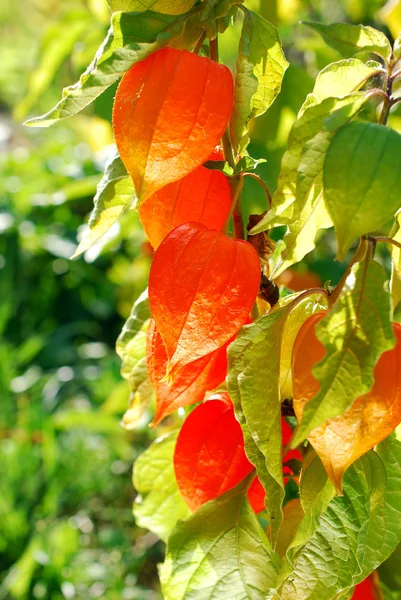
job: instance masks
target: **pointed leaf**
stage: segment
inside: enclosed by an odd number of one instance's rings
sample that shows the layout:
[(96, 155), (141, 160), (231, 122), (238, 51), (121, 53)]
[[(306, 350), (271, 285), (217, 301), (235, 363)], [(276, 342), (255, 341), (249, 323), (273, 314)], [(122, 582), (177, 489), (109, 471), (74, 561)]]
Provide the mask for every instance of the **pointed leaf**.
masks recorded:
[[(208, 501), (216, 498), (237, 485), (241, 481), (253, 470), (253, 466), (246, 457), (242, 430), (235, 418), (232, 404), (228, 394), (218, 394), (194, 409), (187, 418), (178, 437), (174, 458), (175, 475), (181, 494), (191, 510), (195, 511)], [(265, 493), (261, 485), (258, 489), (258, 495), (252, 494), (251, 499), (253, 509), (264, 508), (264, 501)]]
[(339, 593), (353, 586), (355, 577), (360, 574), (359, 551), (364, 542), (372, 513), (383, 496), (386, 473), (384, 465), (376, 453), (370, 452), (351, 467), (345, 476), (344, 489), (344, 497), (337, 497), (332, 500), (328, 507), (318, 519), (316, 529), (304, 545), (297, 549), (294, 545), (296, 538), (291, 542), (292, 549), (287, 552), (287, 559), (280, 574), (279, 585), (273, 600), (299, 600), (332, 599)]
[(239, 329), (246, 321), (258, 293), (260, 280), (260, 264), (257, 254), (251, 245), (244, 241), (231, 239), (221, 233), (210, 230), (198, 223), (188, 223), (179, 226), (168, 235), (156, 251), (150, 271), (149, 286), (149, 297), (152, 314), (165, 345), (171, 369), (175, 371), (224, 345)]
[(244, 140), (249, 128), (249, 122), (252, 118), (263, 114), (274, 101), (280, 91), (284, 74), (288, 66), (280, 42), (279, 36), (275, 27), (256, 13), (249, 10), (245, 10), (236, 69), (233, 113), (231, 119), (230, 127), (232, 142), (235, 151), (239, 151), (244, 144)]
[[(294, 350), (293, 369), (293, 382), (294, 402), (300, 423), (294, 437), (292, 444), (294, 448), (306, 438), (313, 429), (328, 419), (340, 415), (351, 406), (356, 398), (369, 392), (374, 382), (373, 375), (375, 365), (383, 352), (394, 347), (394, 336), (392, 328), (390, 298), (384, 287), (387, 280), (386, 272), (381, 265), (370, 258), (370, 250), (366, 250), (360, 262), (353, 266), (345, 282), (339, 298), (332, 309), (320, 322), (316, 329), (316, 335), (325, 348), (325, 355), (316, 357), (308, 351), (300, 349), (309, 330), (313, 333), (314, 326), (321, 318), (320, 314), (312, 316), (299, 332)], [(311, 359), (315, 365), (312, 378), (310, 369), (301, 365)]]
[(182, 499), (176, 484), (173, 465), (173, 457), (177, 435), (174, 433), (157, 440), (137, 459), (134, 465), (133, 482), (136, 489), (140, 495), (136, 499), (134, 506), (134, 515), (138, 526), (148, 529), (157, 534), (161, 539), (166, 540), (178, 521), (190, 515), (190, 511)]
[(146, 234), (152, 246), (156, 249), (169, 232), (179, 225), (192, 221), (201, 223), (207, 227), (220, 231), (224, 225), (231, 207), (231, 190), (227, 179), (220, 171), (212, 171), (201, 166), (183, 178), (162, 188), (142, 204), (140, 208), (140, 217)]
[(168, 383), (164, 380), (168, 367), (168, 360), (166, 351), (160, 335), (152, 321), (148, 332), (147, 355), (147, 361), (149, 373), (156, 396), (156, 412), (153, 424), (157, 425), (165, 417), (181, 407), (189, 406), (203, 400), (207, 391), (213, 390), (225, 381), (227, 370), (227, 362), (226, 349), (231, 340), (217, 350), (181, 368), (172, 382)]
[(222, 600), (264, 600), (269, 590), (275, 586), (280, 562), (278, 557), (272, 550), (268, 541), (247, 501), (245, 493), (247, 480), (218, 499), (206, 504), (184, 523), (178, 525), (169, 539), (166, 560), (160, 571), (163, 595), (166, 600), (205, 600), (213, 597)]
[(346, 251), (354, 241), (358, 237), (381, 228), (401, 206), (401, 135), (390, 129), (373, 123), (361, 122), (352, 122), (341, 129), (333, 139), (327, 152), (324, 167), (324, 195), (326, 204), (335, 226), (339, 246), (338, 253), (340, 258), (344, 257)]
[(132, 182), (116, 149), (112, 155), (106, 166), (105, 172), (102, 179), (98, 185), (96, 194), (94, 198), (94, 208), (91, 214), (89, 222), (89, 231), (79, 245), (72, 258), (75, 258), (84, 252), (89, 248), (103, 235), (104, 235), (130, 205), (134, 198), (134, 190)]
[(187, 12), (193, 7), (197, 0), (107, 0), (110, 7), (113, 12), (121, 11), (130, 12), (138, 11), (139, 12), (150, 10), (164, 14), (173, 15), (179, 15)]
[(396, 39), (394, 43), (394, 51), (393, 49), (394, 58), (396, 61), (400, 60), (401, 56), (401, 33)]
[(320, 23), (309, 22), (305, 24), (321, 35), (327, 44), (336, 50), (345, 58), (351, 57), (358, 53), (363, 52), (373, 53), (378, 55), (387, 60), (391, 59), (392, 52), (390, 43), (386, 36), (381, 32), (369, 26), (357, 25), (353, 25), (342, 23), (334, 23), (329, 25), (325, 25)]
[(175, 32), (183, 27), (181, 20), (175, 27), (176, 18), (151, 12), (143, 13), (117, 13), (112, 16), (111, 27), (107, 36), (99, 48), (93, 61), (82, 75), (77, 83), (64, 89), (60, 102), (45, 115), (27, 121), (26, 125), (42, 127), (46, 127), (78, 113), (99, 96), (138, 61), (142, 60), (158, 49), (168, 44)]
[(309, 161), (310, 172), (309, 176), (310, 188), (305, 187), (300, 200), (297, 195), (298, 177), (298, 169), (305, 149), (308, 143), (319, 133), (329, 140), (334, 136), (337, 128), (342, 126), (350, 120), (361, 108), (366, 100), (365, 94), (357, 92), (341, 99), (328, 98), (317, 104), (312, 104), (305, 109), (294, 124), (291, 131), (288, 143), (288, 148), (282, 159), (281, 170), (277, 189), (273, 197), (272, 207), (261, 221), (251, 230), (250, 234), (255, 234), (270, 228), (283, 225), (293, 225), (297, 220), (303, 207), (306, 202), (308, 189), (312, 188), (315, 199), (320, 194), (321, 184), (316, 186), (316, 191), (312, 186), (315, 178), (319, 184), (319, 176), (322, 166), (320, 152), (316, 167), (313, 162)]
[[(282, 517), (281, 507), (284, 496), (282, 473), (280, 382), (280, 369), (281, 347), (286, 321), (292, 310), (297, 310), (299, 322), (293, 321), (293, 326), (299, 328), (308, 315), (304, 313), (303, 304), (294, 309), (291, 305), (278, 308), (242, 329), (228, 351), (229, 363), (229, 370), (227, 382), (229, 392), (235, 406), (238, 418), (243, 427), (247, 452), (249, 451), (248, 438), (250, 434), (262, 456), (255, 463), (258, 475), (267, 492), (266, 505), (269, 512), (270, 530), (274, 545)], [(250, 461), (256, 453), (251, 447)]]
[(228, 68), (215, 62), (187, 51), (168, 47), (135, 64), (124, 76), (117, 90), (113, 112), (113, 124), (116, 143), (123, 161), (133, 180), (139, 204), (164, 186), (180, 179), (200, 166), (211, 154), (226, 128), (233, 104), (233, 78)]
[(128, 380), (131, 390), (129, 406), (123, 417), (122, 424), (128, 429), (134, 429), (139, 423), (148, 407), (153, 395), (152, 385), (149, 378), (146, 360), (146, 344), (150, 313), (148, 299), (146, 290), (137, 300), (132, 309), (131, 314), (125, 324), (116, 344), (116, 350), (122, 361), (121, 375)]

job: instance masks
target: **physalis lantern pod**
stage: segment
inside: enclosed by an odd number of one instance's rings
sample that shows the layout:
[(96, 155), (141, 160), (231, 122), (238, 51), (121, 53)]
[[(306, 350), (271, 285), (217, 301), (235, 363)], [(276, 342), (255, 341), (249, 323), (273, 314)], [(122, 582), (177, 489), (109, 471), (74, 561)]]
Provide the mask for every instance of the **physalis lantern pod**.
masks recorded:
[(207, 58), (182, 50), (166, 47), (134, 65), (123, 77), (116, 94), (113, 111), (113, 125), (116, 144), (122, 160), (132, 178), (139, 203), (143, 202), (161, 188), (183, 177), (201, 165), (211, 154), (226, 128), (230, 117), (233, 101), (233, 78), (229, 69)]
[(223, 346), (245, 323), (258, 293), (260, 281), (260, 263), (256, 252), (250, 244), (244, 241), (232, 239), (220, 232), (211, 230), (199, 223), (186, 223), (175, 228), (164, 240), (156, 252), (151, 267), (149, 281), (149, 298), (151, 311), (158, 330), (164, 343), (169, 361), (169, 369), (171, 373)]

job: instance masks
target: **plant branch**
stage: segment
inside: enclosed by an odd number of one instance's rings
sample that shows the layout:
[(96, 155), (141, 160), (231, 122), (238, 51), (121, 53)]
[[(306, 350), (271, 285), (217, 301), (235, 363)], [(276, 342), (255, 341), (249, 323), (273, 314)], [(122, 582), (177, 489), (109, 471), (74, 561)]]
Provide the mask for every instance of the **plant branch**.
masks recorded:
[(203, 45), (204, 41), (206, 37), (206, 29), (202, 34), (194, 47), (192, 52), (197, 55), (200, 51)]
[(386, 236), (369, 236), (369, 240), (373, 240), (376, 242), (383, 242), (394, 246), (401, 250), (401, 243), (393, 239)]
[(394, 67), (390, 64), (387, 80), (386, 90), (381, 113), (379, 119), (378, 123), (386, 126), (392, 105), (392, 98), (393, 76), (393, 69)]
[(218, 44), (218, 40), (217, 36), (213, 39), (209, 39), (210, 55), (210, 59), (216, 62), (220, 61), (219, 60)]
[(250, 177), (254, 179), (259, 182), (259, 183), (263, 188), (266, 194), (268, 200), (269, 206), (271, 209), (272, 203), (272, 197), (270, 191), (268, 187), (262, 178), (258, 175), (254, 173), (244, 173), (244, 176)]

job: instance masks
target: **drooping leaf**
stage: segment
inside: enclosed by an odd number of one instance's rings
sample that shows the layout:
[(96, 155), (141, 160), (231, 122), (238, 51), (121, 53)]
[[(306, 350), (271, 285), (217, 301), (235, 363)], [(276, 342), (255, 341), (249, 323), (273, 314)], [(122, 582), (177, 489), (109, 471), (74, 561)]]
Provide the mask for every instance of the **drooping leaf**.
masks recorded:
[(299, 499), (291, 499), (284, 507), (283, 512), (284, 518), (279, 531), (278, 540), (276, 548), (276, 552), (281, 558), (285, 557), (287, 549), (291, 542), (300, 523), (305, 515)]
[[(394, 335), (391, 322), (391, 313), (390, 298), (384, 287), (387, 280), (385, 269), (370, 257), (370, 249), (365, 247), (359, 261), (354, 264), (344, 283), (340, 296), (329, 313), (322, 319), (316, 329), (316, 336), (323, 345), (326, 352), (323, 359), (318, 362), (322, 356), (315, 358), (310, 352), (297, 353), (297, 359), (293, 361), (293, 380), (294, 406), (298, 412), (299, 425), (293, 440), (293, 448), (305, 439), (313, 429), (328, 419), (340, 415), (351, 406), (356, 398), (369, 392), (374, 382), (373, 375), (375, 365), (382, 354), (394, 347)], [(320, 319), (320, 315), (313, 315), (301, 330), (296, 341), (298, 346), (302, 344), (302, 340), (309, 327)], [(300, 364), (310, 360), (316, 365), (312, 372)]]
[[(343, 474), (350, 465), (384, 439), (396, 428), (401, 421), (401, 374), (398, 367), (401, 356), (401, 326), (394, 323), (394, 331), (397, 341), (397, 347), (382, 354), (374, 369), (374, 385), (369, 393), (357, 398), (349, 409), (341, 415), (325, 421), (323, 425), (316, 428), (309, 434), (308, 439), (320, 457), (330, 478), (337, 489), (341, 491)], [(298, 398), (300, 393), (298, 386), (301, 382), (298, 369), (301, 362), (305, 372), (311, 373), (314, 364), (324, 357), (326, 352), (324, 347), (314, 334), (313, 327), (325, 314), (316, 315), (316, 322), (311, 322), (310, 335), (306, 334), (301, 340), (297, 340), (294, 350), (294, 398)], [(294, 407), (298, 418), (302, 420), (303, 401), (306, 395), (312, 397), (319, 391), (319, 383), (315, 380), (315, 390), (309, 383), (309, 389), (303, 395), (301, 402), (294, 400)], [(307, 351), (307, 357), (302, 356)]]
[[(266, 506), (269, 512), (270, 531), (274, 545), (282, 518), (282, 503), (284, 495), (282, 472), (281, 439), (280, 371), (281, 346), (286, 320), (293, 309), (298, 313), (298, 323), (293, 319), (293, 326), (299, 328), (307, 316), (304, 312), (304, 302), (294, 309), (291, 305), (280, 307), (242, 329), (228, 351), (229, 363), (229, 371), (227, 381), (228, 389), (236, 410), (237, 417), (243, 428), (248, 456), (255, 465), (259, 477), (266, 490)], [(250, 436), (263, 457), (259, 458), (255, 450), (248, 442)]]
[(376, 453), (370, 452), (354, 464), (346, 474), (344, 482), (344, 496), (334, 498), (327, 507), (315, 520), (314, 527), (309, 530), (309, 535), (302, 540), (303, 545), (299, 545), (299, 534), (303, 527), (303, 521), (287, 552), (287, 558), (284, 562), (274, 600), (300, 600), (331, 599), (354, 585), (354, 577), (358, 577), (362, 571), (359, 561), (359, 552), (364, 543), (371, 516), (383, 496), (386, 474), (383, 463)]
[(78, 113), (99, 96), (137, 62), (143, 60), (152, 53), (168, 44), (174, 34), (179, 33), (184, 25), (183, 21), (171, 16), (154, 13), (150, 11), (141, 13), (117, 13), (112, 16), (111, 26), (107, 36), (99, 48), (92, 62), (82, 75), (77, 83), (64, 89), (59, 103), (45, 115), (28, 120), (25, 125), (41, 127), (46, 127)]
[(156, 249), (169, 232), (179, 225), (189, 222), (200, 222), (210, 229), (221, 230), (225, 222), (231, 206), (231, 190), (227, 179), (221, 172), (214, 170), (209, 170), (201, 166), (183, 178), (162, 188), (142, 204), (140, 208), (140, 217), (146, 234), (152, 246)]
[(168, 383), (164, 380), (168, 367), (168, 360), (166, 351), (160, 335), (152, 321), (148, 332), (147, 355), (147, 362), (149, 374), (156, 397), (156, 411), (153, 424), (156, 425), (166, 416), (179, 408), (194, 404), (203, 400), (207, 391), (212, 391), (224, 381), (227, 371), (227, 362), (226, 351), (228, 343), (217, 350), (185, 366), (179, 370), (172, 382)]
[(171, 369), (175, 371), (224, 345), (239, 329), (246, 321), (258, 293), (260, 278), (260, 266), (257, 254), (251, 245), (244, 241), (231, 239), (219, 232), (213, 231), (198, 223), (188, 223), (179, 226), (166, 237), (156, 252), (151, 266), (149, 282), (149, 296), (152, 315), (165, 345)]
[(346, 23), (334, 23), (329, 25), (325, 25), (320, 23), (308, 22), (306, 25), (321, 35), (327, 44), (336, 50), (345, 58), (349, 58), (360, 52), (373, 53), (378, 55), (386, 60), (390, 60), (392, 52), (390, 43), (387, 37), (381, 32), (369, 26), (345, 24)]
[(357, 237), (379, 229), (388, 221), (401, 206), (401, 135), (390, 129), (373, 123), (363, 122), (352, 122), (341, 129), (333, 139), (327, 152), (324, 164), (323, 180), (325, 201), (335, 227), (338, 241), (338, 254), (341, 259), (346, 251)]
[(235, 151), (240, 151), (246, 143), (246, 137), (251, 119), (264, 113), (274, 101), (280, 91), (284, 74), (288, 66), (280, 42), (279, 36), (275, 27), (256, 13), (246, 9), (244, 18), (239, 48), (239, 54), (236, 65), (234, 97), (234, 105), (230, 125), (231, 139)]
[(133, 305), (130, 316), (126, 322), (116, 344), (116, 350), (122, 361), (121, 375), (128, 380), (131, 389), (130, 404), (128, 409), (123, 417), (123, 423), (126, 428), (133, 429), (138, 425), (152, 398), (152, 386), (149, 378), (146, 360), (146, 349), (147, 331), (149, 322), (150, 314), (147, 290), (144, 291)]
[(193, 7), (197, 0), (108, 0), (108, 4), (113, 12), (121, 11), (130, 12), (138, 11), (139, 12), (150, 10), (164, 14), (173, 15), (179, 15), (187, 12)]
[(211, 154), (226, 128), (231, 112), (233, 100), (233, 78), (228, 68), (209, 59), (186, 51), (169, 47), (158, 51), (146, 59), (135, 64), (124, 76), (117, 90), (113, 111), (113, 125), (116, 143), (123, 161), (133, 180), (139, 204), (143, 202), (164, 186), (180, 179), (200, 166)]
[(75, 258), (84, 252), (89, 248), (103, 235), (104, 235), (130, 205), (134, 199), (134, 189), (131, 179), (127, 173), (116, 149), (107, 164), (102, 180), (98, 184), (96, 194), (94, 198), (94, 208), (91, 214), (88, 226), (89, 228), (88, 232), (84, 238), (80, 243), (72, 258)]
[(221, 600), (263, 600), (270, 589), (275, 587), (280, 562), (278, 556), (273, 552), (269, 543), (246, 499), (247, 479), (235, 488), (219, 498), (206, 504), (184, 523), (178, 525), (169, 539), (166, 560), (160, 571), (163, 595), (166, 600), (204, 600), (215, 597)]
[(174, 528), (179, 520), (184, 519), (191, 514), (189, 509), (182, 499), (176, 483), (173, 464), (173, 456), (176, 443), (177, 432), (158, 439), (137, 459), (134, 465), (133, 478), (134, 486), (140, 495), (136, 498), (134, 506), (134, 515), (138, 526), (143, 527), (157, 534), (161, 539), (166, 540), (170, 533)]
[(394, 58), (395, 60), (399, 60), (401, 57), (401, 33), (396, 39), (394, 43), (393, 54), (394, 54)]
[[(235, 418), (232, 404), (228, 394), (224, 393), (213, 396), (208, 400), (194, 409), (187, 418), (178, 436), (174, 459), (175, 476), (182, 496), (192, 511), (196, 511), (205, 503), (216, 498), (237, 485), (241, 481), (253, 470), (253, 466), (246, 457), (242, 430)], [(260, 485), (259, 490), (259, 497), (254, 495), (251, 500), (252, 509), (263, 507), (265, 492)]]
[[(297, 198), (298, 170), (305, 147), (319, 133), (325, 132), (329, 139), (335, 134), (336, 128), (340, 127), (354, 116), (361, 108), (366, 100), (365, 93), (357, 92), (341, 98), (328, 98), (317, 104), (313, 104), (305, 109), (294, 124), (289, 137), (288, 148), (282, 159), (281, 170), (277, 189), (273, 197), (272, 207), (258, 224), (251, 230), (250, 234), (255, 234), (270, 228), (283, 225), (290, 226), (297, 222), (301, 211), (308, 198), (305, 190), (301, 201)], [(319, 179), (321, 156), (319, 151), (319, 158), (318, 165), (309, 164), (318, 183)], [(314, 192), (314, 198), (317, 198), (321, 190), (320, 184)], [(310, 180), (311, 188), (313, 183), (312, 176)], [(329, 125), (325, 125), (329, 121)]]

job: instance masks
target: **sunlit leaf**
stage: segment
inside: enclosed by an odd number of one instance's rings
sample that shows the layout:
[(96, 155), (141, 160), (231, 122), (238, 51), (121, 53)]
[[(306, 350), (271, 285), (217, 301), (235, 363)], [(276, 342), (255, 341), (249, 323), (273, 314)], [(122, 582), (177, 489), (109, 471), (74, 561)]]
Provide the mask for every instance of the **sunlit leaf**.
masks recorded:
[(133, 478), (134, 485), (139, 494), (134, 505), (134, 515), (138, 526), (146, 528), (155, 533), (162, 539), (166, 540), (178, 521), (190, 515), (190, 510), (182, 499), (176, 483), (173, 465), (173, 458), (177, 435), (174, 433), (157, 440), (137, 459), (134, 465)]
[(143, 60), (153, 52), (169, 43), (175, 33), (179, 32), (183, 26), (182, 20), (175, 26), (176, 17), (149, 12), (142, 13), (117, 13), (113, 15), (110, 29), (106, 38), (99, 48), (93, 61), (82, 75), (77, 83), (64, 89), (61, 100), (56, 106), (43, 116), (27, 120), (26, 125), (42, 127), (46, 127), (75, 114), (83, 109), (99, 96), (137, 62)]
[(200, 166), (211, 154), (226, 128), (231, 113), (233, 98), (233, 81), (231, 73), (227, 67), (211, 60), (186, 51), (173, 48), (164, 48), (132, 67), (124, 76), (117, 90), (113, 111), (113, 126), (116, 143), (123, 161), (133, 180), (139, 203), (143, 202), (164, 186), (180, 179)]
[[(320, 134), (328, 139), (334, 136), (336, 130), (353, 117), (361, 108), (366, 100), (366, 96), (360, 91), (342, 98), (328, 98), (317, 104), (306, 107), (292, 127), (288, 142), (288, 148), (283, 157), (277, 190), (273, 196), (272, 208), (268, 211), (262, 220), (250, 231), (253, 235), (269, 228), (284, 225), (290, 226), (296, 223), (307, 200), (308, 189), (314, 191), (313, 197), (315, 201), (320, 194), (321, 186), (318, 181), (321, 176), (321, 166), (322, 155), (319, 150), (316, 167), (311, 161), (311, 171), (308, 175), (310, 184), (308, 188), (304, 185), (304, 191), (302, 199), (298, 199), (297, 192), (299, 174), (298, 171), (303, 154), (308, 144), (316, 135)], [(317, 189), (313, 190), (313, 182), (315, 178), (318, 182)]]
[(361, 569), (359, 553), (363, 547), (366, 531), (373, 513), (383, 497), (386, 475), (386, 471), (382, 461), (375, 452), (370, 452), (352, 466), (345, 476), (344, 487), (344, 496), (334, 498), (323, 512), (315, 519), (314, 526), (309, 529), (308, 536), (304, 536), (301, 546), (299, 532), (304, 529), (302, 521), (298, 531), (291, 543), (280, 576), (274, 600), (314, 600), (318, 598), (331, 599), (344, 590), (353, 587), (355, 578), (360, 575)]
[[(293, 440), (293, 448), (305, 439), (313, 429), (328, 419), (340, 415), (351, 406), (356, 398), (369, 392), (374, 382), (373, 374), (375, 366), (382, 353), (394, 347), (394, 335), (391, 322), (390, 296), (385, 289), (387, 278), (384, 268), (371, 258), (369, 248), (366, 248), (360, 261), (354, 264), (345, 281), (339, 297), (331, 310), (320, 322), (316, 328), (316, 335), (324, 347), (325, 353), (316, 357), (309, 351), (294, 352), (293, 369), (293, 381), (294, 403), (300, 423)], [(297, 338), (296, 344), (299, 349), (307, 332), (311, 324), (315, 325), (320, 319), (320, 315), (313, 315), (302, 328)], [(310, 369), (304, 364), (310, 361), (315, 364), (312, 378)]]
[(258, 293), (260, 280), (260, 264), (257, 254), (251, 245), (241, 240), (234, 240), (219, 232), (213, 231), (198, 223), (188, 223), (179, 226), (168, 235), (156, 251), (151, 268), (149, 282), (149, 296), (152, 315), (165, 345), (171, 369), (175, 371), (189, 363), (206, 355), (224, 345), (239, 329), (246, 321)]
[[(235, 406), (236, 412), (244, 431), (246, 450), (251, 461), (255, 460), (255, 451), (248, 445), (248, 436), (252, 438), (263, 458), (254, 462), (259, 477), (267, 493), (266, 506), (270, 514), (270, 530), (273, 542), (275, 543), (282, 518), (282, 503), (284, 495), (282, 472), (281, 438), (280, 370), (281, 347), (286, 321), (293, 308), (291, 305), (281, 307), (260, 318), (254, 323), (243, 328), (228, 351), (229, 363), (229, 371), (227, 381), (229, 392)], [(296, 309), (298, 316), (298, 323), (293, 319), (293, 327), (299, 328), (308, 315), (304, 313), (303, 302)]]
[(107, 0), (110, 7), (113, 12), (120, 11), (131, 12), (135, 11), (139, 12), (143, 11), (150, 10), (164, 14), (173, 15), (179, 15), (185, 13), (191, 9), (197, 1), (195, 0)]
[(250, 119), (264, 113), (274, 101), (281, 89), (282, 81), (288, 65), (283, 52), (277, 30), (273, 25), (252, 11), (246, 9), (244, 18), (239, 48), (239, 53), (236, 65), (234, 103), (230, 126), (231, 138), (235, 150), (239, 151), (246, 142), (244, 138), (248, 132)]
[(84, 252), (94, 244), (101, 236), (105, 234), (131, 204), (134, 199), (134, 190), (132, 182), (119, 156), (117, 150), (115, 150), (106, 166), (104, 175), (98, 185), (96, 194), (94, 198), (94, 208), (91, 214), (88, 226), (89, 228), (88, 232), (84, 238), (80, 243), (72, 258), (75, 258)]
[(130, 404), (128, 409), (123, 418), (123, 423), (126, 428), (131, 429), (136, 427), (147, 409), (152, 397), (152, 386), (149, 378), (146, 360), (146, 350), (147, 332), (150, 315), (147, 290), (138, 298), (133, 307), (130, 316), (126, 322), (116, 344), (116, 350), (122, 361), (121, 375), (128, 380), (131, 389)]
[(178, 525), (169, 539), (167, 550), (166, 561), (160, 570), (163, 595), (166, 600), (205, 600), (214, 596), (220, 600), (263, 600), (271, 588), (275, 587), (280, 562), (278, 557), (272, 550), (268, 540), (249, 505), (245, 495), (247, 479), (235, 488), (219, 498), (206, 504), (184, 523)]
[(343, 23), (335, 23), (327, 25), (319, 23), (308, 22), (304, 23), (321, 35), (327, 44), (336, 50), (345, 58), (349, 58), (360, 52), (364, 52), (377, 54), (386, 60), (390, 60), (392, 52), (390, 43), (386, 36), (381, 32), (369, 26), (358, 25), (354, 25)]
[(390, 129), (373, 123), (361, 122), (353, 122), (340, 129), (332, 141), (326, 155), (323, 174), (324, 194), (326, 204), (335, 226), (338, 242), (338, 254), (342, 259), (346, 251), (357, 237), (379, 229), (391, 218), (401, 205), (401, 135)]

